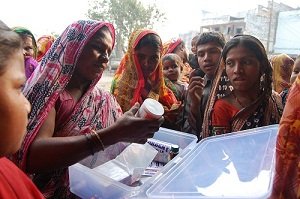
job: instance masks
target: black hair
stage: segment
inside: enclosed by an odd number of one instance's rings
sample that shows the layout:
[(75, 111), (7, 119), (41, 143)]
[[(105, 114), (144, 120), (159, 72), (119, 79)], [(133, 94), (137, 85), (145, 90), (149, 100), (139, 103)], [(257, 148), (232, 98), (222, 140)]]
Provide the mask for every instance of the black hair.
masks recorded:
[(173, 53), (167, 53), (169, 54), (165, 54), (162, 58), (162, 63), (164, 63), (164, 61), (173, 61), (179, 68), (180, 66), (181, 72), (183, 69), (183, 63), (181, 59), (177, 54)]
[(0, 20), (0, 75), (3, 71), (5, 66), (8, 59), (18, 50), (22, 50), (22, 41), (19, 35), (10, 29), (5, 23)]
[(222, 48), (224, 47), (225, 43), (225, 39), (222, 33), (218, 32), (217, 32), (211, 31), (213, 32), (205, 32), (200, 35), (196, 43), (196, 46), (203, 45), (201, 44), (206, 44), (210, 42), (213, 42), (220, 46)]
[(144, 46), (151, 46), (156, 49), (160, 49), (162, 46), (162, 42), (159, 36), (155, 34), (151, 33), (152, 34), (148, 34), (141, 39), (135, 48), (137, 50)]
[(200, 36), (200, 34), (198, 34), (194, 36), (191, 41), (193, 41), (197, 42)]
[(102, 32), (109, 32), (112, 37), (112, 34), (109, 29), (106, 25), (103, 26), (97, 31), (101, 30), (99, 31)]
[(261, 75), (262, 75), (264, 79), (262, 83), (262, 87), (267, 95), (270, 96), (272, 91), (272, 72), (273, 70), (271, 65), (268, 59), (266, 51), (263, 45), (258, 39), (253, 36), (249, 35), (236, 35), (236, 36), (231, 39), (231, 40), (227, 42), (223, 49), (222, 54), (222, 59), (224, 63), (225, 63), (227, 56), (228, 51), (231, 49), (238, 46), (242, 46), (248, 49), (253, 53), (260, 63), (261, 67)]

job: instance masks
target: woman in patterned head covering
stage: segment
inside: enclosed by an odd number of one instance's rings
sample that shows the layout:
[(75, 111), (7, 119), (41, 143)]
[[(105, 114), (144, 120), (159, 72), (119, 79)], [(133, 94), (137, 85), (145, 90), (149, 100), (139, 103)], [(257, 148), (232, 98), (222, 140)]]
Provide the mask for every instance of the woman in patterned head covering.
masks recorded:
[(132, 33), (129, 40), (128, 49), (120, 64), (119, 68), (116, 71), (112, 84), (111, 91), (115, 96), (123, 111), (127, 111), (137, 102), (142, 103), (147, 98), (151, 98), (159, 101), (164, 106), (165, 110), (173, 109), (178, 107), (176, 98), (172, 92), (165, 86), (161, 61), (162, 49), (162, 45), (161, 40), (157, 33), (151, 30), (140, 29)]
[(40, 62), (48, 50), (49, 50), (55, 39), (55, 37), (51, 35), (44, 35), (40, 37), (37, 41), (37, 61)]
[(280, 94), (283, 91), (291, 86), (290, 82), (290, 78), (292, 73), (294, 62), (292, 58), (285, 54), (279, 54), (281, 55), (276, 55), (271, 58), (271, 63), (273, 70), (273, 84), (274, 90)]
[(225, 44), (222, 54), (221, 62), (216, 75), (205, 112), (203, 125), (202, 138), (219, 134), (238, 131), (278, 123), (281, 117), (282, 107), (281, 99), (278, 93), (272, 91), (272, 68), (268, 60), (266, 52), (261, 42), (255, 37), (248, 35), (237, 35)]
[(20, 150), (13, 158), (20, 168), (33, 175), (33, 180), (47, 198), (70, 198), (68, 175), (68, 166), (73, 164), (94, 153), (104, 149), (104, 147), (121, 141), (140, 142), (151, 136), (158, 130), (162, 119), (150, 121), (134, 116), (139, 107), (137, 103), (132, 109), (121, 116), (122, 112), (114, 97), (109, 93), (101, 90), (96, 85), (107, 65), (115, 40), (115, 30), (111, 23), (90, 21), (77, 21), (70, 25), (54, 43), (47, 54), (26, 84), (23, 92), (32, 105), (32, 109), (29, 115), (29, 122), (26, 135)]

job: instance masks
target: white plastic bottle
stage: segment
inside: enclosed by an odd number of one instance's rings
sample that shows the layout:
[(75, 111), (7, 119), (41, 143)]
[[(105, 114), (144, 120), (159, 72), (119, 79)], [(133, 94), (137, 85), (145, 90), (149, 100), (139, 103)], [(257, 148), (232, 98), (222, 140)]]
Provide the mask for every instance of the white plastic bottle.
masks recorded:
[(162, 105), (157, 101), (153, 99), (149, 98), (147, 98), (143, 103), (136, 114), (137, 117), (145, 118), (150, 119), (158, 119), (164, 114), (164, 110)]

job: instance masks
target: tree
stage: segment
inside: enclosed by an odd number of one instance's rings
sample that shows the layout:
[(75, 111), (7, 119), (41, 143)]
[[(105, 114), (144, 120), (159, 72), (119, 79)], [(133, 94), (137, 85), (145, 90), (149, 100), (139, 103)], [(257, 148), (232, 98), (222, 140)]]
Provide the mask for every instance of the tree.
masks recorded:
[(117, 57), (121, 57), (125, 49), (125, 43), (128, 39), (130, 34), (135, 30), (139, 28), (153, 28), (154, 22), (164, 22), (165, 18), (165, 13), (160, 12), (155, 5), (150, 5), (146, 6), (142, 4), (139, 0), (91, 0), (89, 3), (89, 7), (87, 15), (90, 19), (106, 21), (113, 23), (116, 29), (116, 44), (115, 49)]

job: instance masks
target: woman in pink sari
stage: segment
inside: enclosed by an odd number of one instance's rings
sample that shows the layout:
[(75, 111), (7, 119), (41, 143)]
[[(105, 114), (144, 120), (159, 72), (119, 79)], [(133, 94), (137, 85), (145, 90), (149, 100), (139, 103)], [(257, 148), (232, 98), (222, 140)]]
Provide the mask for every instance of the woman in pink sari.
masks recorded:
[(96, 85), (107, 66), (108, 60), (114, 45), (115, 37), (114, 27), (109, 23), (93, 21), (79, 21), (70, 25), (54, 43), (41, 63), (27, 82), (23, 92), (32, 105), (27, 132), (20, 151), (14, 157), (15, 162), (25, 171), (33, 175), (33, 179), (46, 198), (73, 198), (69, 190), (68, 174), (67, 170), (69, 166), (98, 151), (103, 150), (107, 146), (121, 141), (136, 142), (143, 142), (147, 138), (152, 136), (159, 128), (162, 118), (157, 120), (149, 120), (133, 117), (139, 107), (138, 103), (122, 116), (120, 107), (113, 96), (107, 92), (100, 90)]

